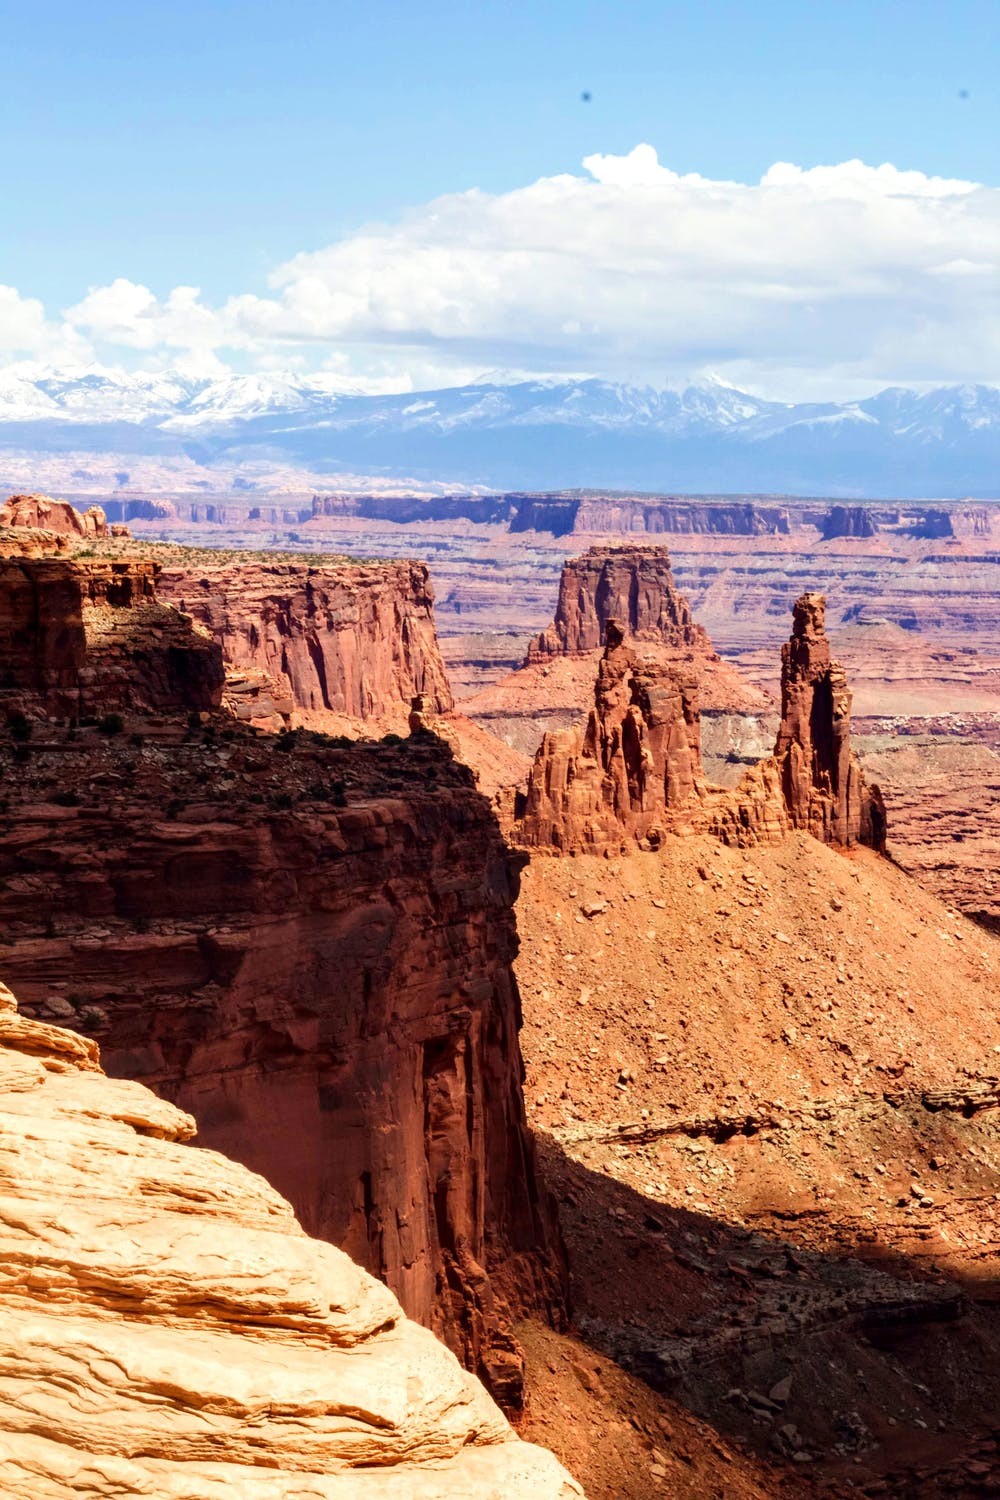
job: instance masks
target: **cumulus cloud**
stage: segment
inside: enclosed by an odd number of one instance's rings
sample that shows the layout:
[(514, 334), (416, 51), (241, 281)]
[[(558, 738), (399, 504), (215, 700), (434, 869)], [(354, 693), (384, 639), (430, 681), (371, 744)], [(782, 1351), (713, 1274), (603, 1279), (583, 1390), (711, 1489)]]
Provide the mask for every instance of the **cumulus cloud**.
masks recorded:
[[(59, 335), (107, 354), (117, 350), (210, 368), (220, 360), (264, 369), (284, 364), (334, 370), (340, 378), (417, 386), (466, 379), (472, 371), (588, 372), (632, 380), (674, 380), (710, 369), (773, 394), (848, 394), (883, 383), (995, 378), (1000, 370), (1000, 190), (857, 160), (810, 168), (776, 162), (755, 185), (672, 172), (645, 143), (626, 155), (589, 155), (582, 174), (553, 175), (502, 195), (473, 190), (443, 196), (387, 224), (369, 226), (321, 250), (301, 253), (275, 270), (265, 291), (243, 291), (212, 307), (192, 287), (177, 287), (164, 298), (123, 277), (90, 291), (64, 314)], [(19, 298), (8, 325), (22, 328), (16, 349), (39, 349), (53, 334), (39, 304)]]
[(37, 299), (22, 296), (16, 288), (0, 284), (0, 355), (13, 362), (26, 357), (74, 360), (88, 353), (86, 344), (66, 322), (48, 320), (42, 303)]

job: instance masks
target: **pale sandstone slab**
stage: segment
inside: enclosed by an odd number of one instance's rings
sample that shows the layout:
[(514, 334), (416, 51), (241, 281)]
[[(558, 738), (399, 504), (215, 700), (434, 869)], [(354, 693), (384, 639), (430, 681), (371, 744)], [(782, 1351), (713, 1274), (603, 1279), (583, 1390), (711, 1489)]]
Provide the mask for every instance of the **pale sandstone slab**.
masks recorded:
[(262, 1179), (217, 1154), (183, 1145), (194, 1125), (189, 1116), (131, 1084), (103, 1079), (91, 1044), (67, 1047), (68, 1032), (19, 1019), (9, 992), (0, 994), (0, 1466), (3, 1495), (13, 1500), (143, 1495), (171, 1500), (343, 1500), (372, 1494), (402, 1500), (466, 1497), (470, 1500), (567, 1500), (582, 1493), (550, 1454), (519, 1441), (482, 1386), (431, 1333), (405, 1319), (393, 1295), (333, 1246), (306, 1237), (286, 1204)]

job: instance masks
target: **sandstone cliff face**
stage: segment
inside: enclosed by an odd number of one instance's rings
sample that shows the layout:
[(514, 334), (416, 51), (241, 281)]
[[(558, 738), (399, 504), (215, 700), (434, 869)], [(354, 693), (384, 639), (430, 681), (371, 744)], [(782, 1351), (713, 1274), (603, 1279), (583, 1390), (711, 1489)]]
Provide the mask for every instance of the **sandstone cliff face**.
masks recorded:
[[(32, 716), (0, 737), (5, 819), (0, 830), (0, 894), (11, 973), (24, 975), (24, 1003), (101, 1036), (110, 1066), (200, 1110), (204, 1138), (262, 1171), (291, 1197), (310, 1230), (348, 1248), (388, 1281), (412, 1316), (437, 1329), (510, 1405), (518, 1402), (523, 1362), (511, 1331), (512, 1305), (563, 1315), (564, 1289), (558, 1234), (537, 1186), (521, 1091), (513, 906), (520, 864), (503, 843), (493, 813), (445, 742), (420, 727), (409, 741), (338, 749), (312, 731), (262, 738), (226, 715), (205, 713), (222, 688), (221, 650), (183, 615), (155, 599), (156, 565), (106, 549), (98, 554), (0, 558), (0, 664), (9, 667), (6, 709)], [(339, 596), (347, 636), (361, 654), (372, 611), (399, 640), (422, 641), (381, 569), (352, 568)], [(94, 725), (92, 711), (125, 708), (124, 723)], [(12, 527), (10, 535), (45, 547), (48, 534)]]
[(592, 709), (584, 729), (574, 728), (547, 733), (536, 757), (514, 836), (523, 844), (564, 849), (608, 849), (633, 839), (654, 847), (699, 793), (701, 772), (696, 683), (673, 671), (655, 656), (644, 656), (626, 644), (622, 628), (614, 619), (605, 622), (606, 648), (599, 668)]
[(693, 621), (687, 600), (675, 589), (668, 553), (662, 548), (617, 547), (594, 548), (579, 558), (568, 560), (563, 569), (554, 623), (538, 637), (529, 650), (528, 662), (549, 656), (586, 653), (604, 645), (604, 631), (609, 619), (618, 621), (626, 633), (638, 639), (653, 640), (675, 650), (712, 648), (706, 632)]
[[(219, 704), (224, 676), (219, 648), (175, 610), (161, 604), (156, 593), (157, 564), (137, 560), (14, 555), (0, 557), (0, 683), (9, 710), (39, 707), (45, 712), (65, 716), (90, 715), (129, 707), (205, 710)], [(15, 533), (15, 546), (39, 533), (23, 531)]]
[(234, 671), (263, 673), (273, 686), (271, 695), (292, 722), (337, 731), (343, 719), (376, 723), (403, 729), (413, 695), (422, 694), (436, 713), (452, 708), (452, 698), (435, 633), (432, 590), (425, 564), (409, 562), (358, 565), (347, 562), (322, 565), (246, 554), (235, 561), (206, 554), (191, 565), (166, 566), (161, 579), (161, 593), (205, 628), (220, 646), (227, 664)]
[(884, 852), (886, 825), (884, 805), (878, 787), (868, 787), (850, 744), (851, 695), (843, 667), (833, 660), (829, 641), (825, 633), (825, 597), (809, 592), (799, 597), (794, 607), (792, 636), (782, 649), (782, 718), (773, 756), (780, 774), (784, 799), (791, 826), (807, 830), (823, 842), (849, 847), (861, 842)]
[[(96, 505), (81, 513), (67, 502), (39, 494), (19, 494), (10, 496), (0, 509), (0, 527), (27, 527), (77, 539), (92, 539), (108, 537), (111, 533), (104, 510)], [(119, 527), (114, 529), (117, 534), (125, 529)]]
[(835, 505), (830, 508), (822, 518), (821, 533), (823, 540), (845, 537), (867, 538), (875, 535), (877, 528), (872, 511), (869, 507)]
[(0, 743), (0, 776), (8, 803), (0, 834), (0, 955), (29, 1012), (88, 1029), (100, 1039), (110, 1071), (142, 1080), (199, 1117), (201, 1139), (260, 1171), (290, 1198), (308, 1230), (342, 1247), (387, 1281), (410, 1316), (436, 1329), (510, 1406), (519, 1400), (522, 1364), (510, 1327), (511, 1308), (532, 1308), (559, 1320), (564, 1296), (558, 1235), (537, 1179), (521, 1093), (520, 1004), (512, 974), (518, 870), (486, 802), (440, 740), (424, 732), (401, 744), (336, 749), (316, 735), (261, 738), (223, 718), (194, 731), (183, 721), (131, 717), (122, 737), (48, 725), (25, 746)]
[(19, 1017), (10, 991), (0, 985), (0, 1473), (8, 1500), (67, 1500), (71, 1497), (173, 1496), (178, 1500), (215, 1500), (222, 1494), (254, 1500), (375, 1500), (493, 1500), (498, 1494), (528, 1500), (568, 1500), (583, 1493), (547, 1451), (518, 1441), (482, 1388), (430, 1333), (406, 1320), (394, 1296), (338, 1250), (304, 1235), (287, 1204), (266, 1182), (218, 1154), (186, 1146), (196, 1127), (191, 1117), (136, 1085), (103, 1077), (93, 1041)]
[(795, 605), (792, 636), (782, 653), (782, 715), (774, 755), (751, 768), (731, 792), (706, 786), (702, 778), (697, 674), (684, 674), (655, 650), (644, 657), (630, 649), (616, 620), (606, 623), (607, 646), (598, 673), (594, 705), (585, 730), (575, 728), (547, 733), (536, 756), (524, 798), (516, 809), (515, 838), (525, 845), (569, 851), (624, 849), (634, 842), (656, 847), (666, 832), (711, 831), (728, 843), (748, 845), (778, 841), (791, 829), (804, 829), (825, 843), (848, 847), (862, 842), (884, 853), (887, 817), (878, 787), (868, 787), (850, 744), (850, 695), (843, 670), (832, 658), (824, 627), (824, 599), (807, 593)]

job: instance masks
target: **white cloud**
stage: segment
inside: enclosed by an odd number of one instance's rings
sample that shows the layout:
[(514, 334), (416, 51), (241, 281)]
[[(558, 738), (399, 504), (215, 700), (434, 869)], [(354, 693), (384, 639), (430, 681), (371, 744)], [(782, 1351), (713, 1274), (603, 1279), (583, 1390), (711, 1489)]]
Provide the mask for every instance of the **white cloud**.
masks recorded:
[(47, 318), (43, 304), (36, 299), (22, 296), (15, 288), (0, 284), (0, 354), (14, 361), (26, 357), (35, 358), (78, 360), (87, 356), (89, 347), (65, 323), (53, 322)]
[(55, 339), (120, 357), (122, 352), (216, 373), (223, 360), (250, 368), (305, 367), (384, 389), (454, 382), (484, 371), (589, 372), (635, 380), (676, 379), (708, 369), (776, 394), (849, 394), (884, 383), (1000, 377), (1000, 190), (857, 160), (809, 169), (779, 161), (752, 185), (671, 172), (648, 144), (625, 155), (591, 155), (584, 175), (560, 174), (501, 195), (472, 190), (448, 195), (319, 250), (299, 254), (275, 271), (266, 294), (239, 291), (219, 306), (208, 306), (194, 287), (176, 287), (165, 299), (123, 277), (91, 290), (53, 326), (38, 303), (0, 289), (0, 349), (49, 357)]

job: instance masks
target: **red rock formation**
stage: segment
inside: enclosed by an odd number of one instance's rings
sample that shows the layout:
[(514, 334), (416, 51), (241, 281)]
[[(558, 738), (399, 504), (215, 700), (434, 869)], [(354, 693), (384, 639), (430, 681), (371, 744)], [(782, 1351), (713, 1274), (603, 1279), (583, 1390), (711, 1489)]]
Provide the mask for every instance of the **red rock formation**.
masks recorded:
[(628, 847), (634, 841), (655, 846), (666, 832), (711, 831), (726, 842), (746, 845), (779, 840), (791, 828), (805, 829), (823, 842), (848, 847), (861, 842), (885, 852), (886, 816), (878, 787), (868, 787), (850, 745), (850, 695), (842, 668), (833, 662), (824, 629), (824, 599), (807, 593), (795, 605), (793, 635), (783, 651), (781, 724), (773, 756), (753, 767), (731, 792), (710, 789), (703, 784), (696, 678), (677, 673), (657, 651), (643, 658), (630, 650), (616, 621), (606, 622), (607, 646), (599, 668), (594, 706), (584, 731), (575, 728), (547, 733), (536, 756), (513, 832), (521, 844), (572, 851)]
[(520, 843), (566, 849), (619, 847), (634, 839), (652, 847), (698, 795), (701, 771), (696, 684), (671, 670), (656, 656), (643, 657), (625, 643), (623, 631), (614, 619), (605, 621), (606, 649), (599, 668), (593, 707), (584, 730), (575, 728), (547, 733), (536, 757), (515, 834)]
[(17, 526), (47, 531), (60, 535), (77, 538), (103, 538), (113, 534), (127, 533), (127, 528), (109, 528), (104, 510), (94, 505), (82, 514), (67, 502), (39, 494), (11, 495), (0, 509), (0, 526)]
[[(157, 564), (129, 559), (84, 559), (61, 556), (0, 556), (0, 673), (9, 710), (36, 709), (62, 716), (91, 715), (127, 707), (207, 710), (219, 704), (224, 678), (219, 648), (174, 609), (160, 603), (156, 595)], [(39, 533), (24, 531), (18, 537), (37, 537)]]
[(795, 601), (792, 638), (782, 647), (782, 717), (774, 752), (789, 820), (794, 828), (806, 829), (821, 841), (848, 847), (861, 842), (884, 852), (886, 824), (884, 806), (878, 787), (868, 787), (850, 744), (851, 695), (843, 667), (833, 660), (825, 628), (825, 597), (809, 592)]
[(413, 696), (422, 693), (435, 713), (448, 711), (453, 702), (435, 633), (432, 590), (426, 565), (409, 562), (361, 565), (348, 562), (320, 563), (245, 555), (235, 560), (206, 553), (194, 565), (166, 566), (160, 583), (163, 594), (203, 625), (220, 645), (227, 664), (237, 671), (263, 673), (273, 683), (276, 699), (289, 698), (294, 721), (323, 729), (340, 730), (343, 720), (368, 721), (403, 730)]
[[(262, 738), (224, 715), (192, 728), (186, 709), (202, 707), (205, 663), (212, 665), (215, 698), (221, 687), (220, 649), (153, 596), (154, 566), (138, 561), (8, 558), (0, 568), (0, 618), (9, 621), (0, 661), (21, 678), (7, 699), (34, 709), (128, 707), (127, 736), (48, 722), (17, 743), (0, 735), (0, 771), (7, 806), (0, 836), (0, 914), (8, 973), (22, 977), (24, 1006), (99, 1034), (111, 1071), (142, 1079), (176, 1102), (199, 1108), (203, 1138), (260, 1171), (290, 1197), (311, 1231), (344, 1247), (387, 1280), (412, 1316), (438, 1330), (509, 1405), (517, 1405), (523, 1368), (510, 1317), (519, 1305), (560, 1314), (564, 1296), (557, 1233), (536, 1183), (521, 1091), (518, 994), (512, 975), (519, 859), (508, 851), (489, 806), (443, 740), (423, 729), (404, 743), (337, 748), (312, 733)], [(116, 645), (95, 642), (94, 618)]]
[(144, 744), (52, 727), (11, 777), (12, 747), (0, 747), (8, 809), (0, 836), (0, 958), (19, 988), (24, 1009), (94, 1030), (110, 1072), (139, 1079), (200, 1117), (201, 1139), (261, 1172), (290, 1198), (308, 1230), (342, 1247), (389, 1283), (410, 1315), (434, 1328), (511, 1404), (516, 1404), (521, 1368), (507, 1304), (559, 1310), (562, 1296), (556, 1238), (537, 1184), (522, 1102), (518, 996), (512, 975), (519, 861), (507, 851), (489, 807), (437, 737), (421, 733), (398, 747), (377, 744), (337, 750), (303, 736), (261, 739), (235, 726), (221, 735), (134, 719)]
[(711, 651), (711, 642), (703, 629), (693, 621), (687, 600), (675, 589), (668, 552), (664, 548), (596, 547), (580, 557), (565, 562), (554, 623), (536, 639), (529, 650), (528, 662), (550, 656), (587, 653), (604, 644), (604, 630), (609, 619), (616, 619), (628, 634), (638, 639), (656, 641), (675, 650), (690, 648)]
[(610, 617), (618, 620), (641, 645), (646, 660), (657, 653), (663, 666), (686, 678), (697, 678), (705, 763), (718, 775), (720, 766), (734, 780), (733, 753), (761, 738), (761, 720), (773, 708), (769, 699), (716, 654), (705, 631), (693, 620), (688, 602), (675, 588), (667, 549), (631, 546), (594, 550), (563, 565), (555, 621), (530, 645), (526, 663), (493, 684), (462, 700), (460, 706), (475, 723), (520, 753), (536, 754), (544, 734), (582, 723), (591, 705), (605, 624)]
[(871, 508), (864, 506), (851, 506), (835, 505), (828, 510), (822, 520), (822, 540), (830, 540), (842, 537), (852, 537), (867, 538), (875, 535), (877, 529)]

